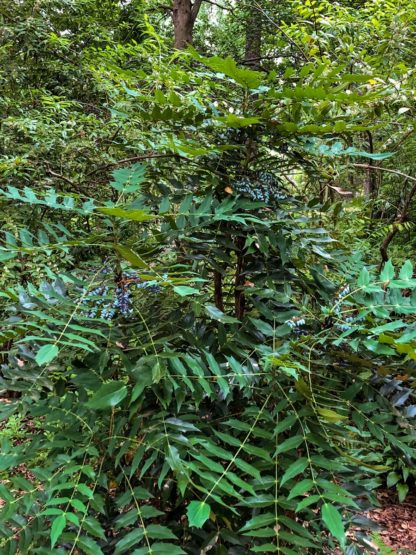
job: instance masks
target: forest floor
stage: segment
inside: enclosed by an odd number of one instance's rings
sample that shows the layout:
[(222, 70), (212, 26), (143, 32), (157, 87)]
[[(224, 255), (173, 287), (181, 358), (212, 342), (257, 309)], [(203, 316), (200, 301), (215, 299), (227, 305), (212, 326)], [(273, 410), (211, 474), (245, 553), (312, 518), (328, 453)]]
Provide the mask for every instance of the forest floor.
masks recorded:
[(405, 502), (399, 503), (389, 491), (381, 491), (378, 496), (381, 506), (380, 508), (375, 508), (364, 515), (379, 525), (380, 529), (378, 533), (381, 537), (386, 545), (390, 546), (394, 551), (400, 555), (416, 555), (416, 491), (408, 495)]

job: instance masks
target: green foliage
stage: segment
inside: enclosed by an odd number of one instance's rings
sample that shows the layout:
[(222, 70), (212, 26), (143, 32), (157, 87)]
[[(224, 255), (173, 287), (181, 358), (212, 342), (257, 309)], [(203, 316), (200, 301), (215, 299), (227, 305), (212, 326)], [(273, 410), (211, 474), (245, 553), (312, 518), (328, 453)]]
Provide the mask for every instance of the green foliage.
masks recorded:
[[(137, 16), (135, 2), (128, 17), (117, 2), (100, 11), (95, 2), (86, 2), (77, 33), (48, 35), (58, 51), (65, 50), (71, 61), (62, 74), (73, 78), (60, 98), (52, 66), (46, 95), (39, 108), (39, 68), (29, 47), (20, 96), (14, 105), (8, 96), (1, 196), (5, 215), (0, 254), (9, 271), (0, 291), (2, 360), (0, 387), (15, 396), (0, 406), (0, 418), (33, 419), (38, 427), (21, 441), (2, 433), (0, 553), (170, 554), (193, 553), (280, 553), (284, 555), (331, 552), (364, 553), (365, 536), (353, 540), (347, 532), (354, 514), (374, 501), (374, 490), (386, 479), (405, 498), (414, 458), (413, 389), (403, 390), (399, 375), (414, 379), (416, 284), (410, 260), (396, 268), (390, 260), (380, 271), (366, 265), (325, 229), (343, 209), (299, 192), (300, 184), (327, 179), (335, 165), (364, 154), (373, 162), (387, 158), (386, 152), (367, 153), (347, 141), (378, 124), (371, 106), (384, 100), (389, 91), (368, 86), (368, 71), (355, 74), (324, 59), (280, 72), (251, 71), (231, 58), (202, 56), (194, 50), (172, 56), (149, 23)], [(34, 17), (41, 38), (48, 33), (45, 21), (73, 29), (65, 10), (61, 20), (52, 3), (44, 18)], [(91, 46), (85, 45), (91, 23), (102, 22)], [(92, 89), (79, 102), (80, 72)], [(9, 21), (10, 33), (18, 33), (23, 20)], [(99, 107), (94, 116), (82, 108), (84, 101)], [(23, 162), (10, 158), (12, 144), (17, 157), (29, 151)], [(1, 54), (18, 61), (8, 45)], [(75, 54), (81, 63), (72, 75)], [(141, 40), (126, 40), (134, 30)], [(85, 4), (74, 2), (71, 9), (78, 10)], [(21, 115), (34, 99), (25, 120)]]

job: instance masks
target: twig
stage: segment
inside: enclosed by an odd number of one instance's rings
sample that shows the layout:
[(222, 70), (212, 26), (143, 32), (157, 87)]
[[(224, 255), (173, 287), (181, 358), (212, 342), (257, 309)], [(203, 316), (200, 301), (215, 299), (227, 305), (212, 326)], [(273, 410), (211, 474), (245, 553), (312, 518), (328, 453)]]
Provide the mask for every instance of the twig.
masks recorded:
[(93, 170), (86, 174), (86, 177), (113, 167), (127, 163), (134, 162), (142, 160), (160, 158), (168, 158), (172, 157), (179, 158), (180, 155), (173, 153), (162, 154), (152, 153), (154, 154), (140, 155), (129, 158), (124, 159), (101, 166)]
[(48, 170), (46, 170), (49, 175), (56, 177), (75, 187), (76, 185), (72, 180), (65, 176), (61, 174), (55, 172), (49, 168), (46, 169)]
[(416, 178), (408, 175), (400, 171), (387, 168), (385, 168), (377, 166), (372, 166), (368, 164), (364, 164), (354, 163), (353, 166), (356, 167), (373, 170), (382, 171), (393, 174), (398, 175), (412, 181), (416, 182)]
[(219, 8), (227, 11), (234, 12), (234, 9), (230, 7), (225, 6), (217, 3), (212, 0), (202, 0), (210, 4)]
[(258, 3), (256, 0), (252, 0), (258, 10), (282, 33), (291, 45), (295, 47), (301, 54), (303, 58), (307, 61), (309, 61), (308, 57), (302, 48), (283, 30), (280, 25), (276, 23), (262, 7)]
[(399, 230), (399, 226), (406, 221), (411, 207), (411, 203), (416, 192), (416, 179), (412, 178), (415, 183), (410, 191), (407, 196), (404, 202), (401, 210), (396, 216), (396, 220), (393, 225), (393, 228), (389, 232), (383, 241), (380, 247), (380, 253), (382, 259), (380, 265), (380, 270), (384, 262), (388, 262), (388, 248), (391, 242)]

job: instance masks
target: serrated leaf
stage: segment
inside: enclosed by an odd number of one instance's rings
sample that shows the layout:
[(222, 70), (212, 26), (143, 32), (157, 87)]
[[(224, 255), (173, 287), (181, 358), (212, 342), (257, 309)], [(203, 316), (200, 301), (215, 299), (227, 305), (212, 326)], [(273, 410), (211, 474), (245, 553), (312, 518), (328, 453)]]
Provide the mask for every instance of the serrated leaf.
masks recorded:
[(208, 316), (215, 320), (219, 321), (222, 323), (239, 323), (239, 320), (233, 317), (227, 315), (219, 309), (214, 305), (211, 305), (207, 304), (209, 305), (205, 305), (205, 310)]
[(149, 214), (143, 210), (136, 209), (134, 210), (126, 210), (121, 208), (115, 207), (97, 207), (96, 210), (101, 213), (107, 215), (138, 222), (148, 221), (154, 219), (156, 216)]
[(56, 518), (53, 522), (51, 528), (50, 534), (51, 546), (53, 548), (61, 535), (66, 525), (66, 519), (65, 514), (62, 514)]
[(173, 288), (174, 292), (181, 296), (186, 296), (199, 294), (200, 293), (198, 289), (188, 286), (176, 286)]
[(289, 480), (293, 478), (303, 472), (308, 465), (308, 460), (306, 457), (302, 457), (290, 465), (283, 475), (280, 481), (280, 486), (282, 486)]
[(309, 479), (305, 479), (300, 482), (297, 483), (290, 491), (288, 496), (288, 500), (290, 500), (300, 495), (302, 495), (308, 492), (313, 487), (314, 487), (315, 482), (313, 480)]
[(54, 344), (48, 344), (41, 347), (37, 353), (35, 360), (38, 365), (43, 365), (48, 363), (52, 361), (59, 353), (59, 348)]
[(118, 381), (114, 381), (103, 384), (99, 389), (86, 404), (89, 409), (101, 410), (117, 406), (127, 395), (128, 390), (124, 382)]
[(128, 247), (121, 245), (115, 245), (115, 250), (126, 260), (131, 263), (133, 267), (142, 268), (148, 268), (148, 264), (138, 255)]
[(381, 273), (380, 274), (380, 280), (384, 282), (388, 282), (394, 279), (395, 273), (394, 267), (390, 259), (385, 264)]
[(409, 486), (407, 484), (403, 483), (398, 483), (396, 486), (396, 490), (397, 488), (399, 502), (402, 503), (405, 499), (407, 495), (409, 490)]
[(327, 503), (324, 503), (321, 508), (321, 513), (322, 519), (326, 526), (330, 532), (340, 543), (343, 548), (346, 542), (344, 527), (342, 517), (338, 510), (331, 504)]
[(209, 518), (211, 510), (210, 505), (203, 501), (192, 501), (187, 508), (187, 514), (189, 525), (198, 528), (202, 528), (205, 523)]
[(402, 280), (409, 280), (413, 278), (413, 265), (411, 261), (407, 260), (403, 265), (399, 273), (399, 278)]
[(330, 409), (325, 408), (317, 407), (317, 411), (322, 418), (328, 422), (335, 423), (346, 419), (348, 417), (347, 416), (339, 414), (334, 411)]

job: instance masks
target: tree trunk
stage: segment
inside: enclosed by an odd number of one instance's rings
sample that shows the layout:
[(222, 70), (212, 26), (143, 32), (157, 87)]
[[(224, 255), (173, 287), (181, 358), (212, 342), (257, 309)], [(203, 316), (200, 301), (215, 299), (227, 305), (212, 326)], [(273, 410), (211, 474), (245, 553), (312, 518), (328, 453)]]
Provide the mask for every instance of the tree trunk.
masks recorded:
[(262, 26), (262, 13), (252, 8), (251, 2), (246, 2), (248, 12), (246, 26), (245, 62), (246, 65), (248, 65), (254, 69), (259, 69), (261, 61)]
[[(246, 40), (244, 64), (254, 69), (259, 69), (261, 60), (262, 26), (262, 15), (252, 7), (251, 0), (245, 0), (245, 6), (247, 10), (246, 29)], [(245, 244), (246, 240), (246, 236), (237, 236), (235, 240), (235, 250), (237, 259), (236, 264), (236, 271), (234, 283), (235, 317), (242, 320), (245, 312), (246, 302), (244, 290), (246, 262)], [(254, 135), (248, 137), (245, 143), (246, 149), (246, 155), (245, 168), (249, 170), (250, 164), (256, 160), (258, 148), (257, 145), (257, 137)]]
[(173, 10), (172, 15), (174, 27), (174, 33), (175, 37), (174, 46), (177, 49), (184, 49), (188, 44), (192, 44), (194, 24), (203, 0), (195, 0), (192, 4), (192, 0), (174, 0), (173, 5)]
[[(364, 193), (367, 198), (375, 197), (377, 190), (377, 177), (375, 173), (372, 169), (374, 166), (374, 161), (370, 158), (368, 162), (369, 167), (367, 173), (365, 180), (364, 187)], [(367, 131), (368, 143), (370, 153), (374, 153), (373, 139), (370, 131)]]

